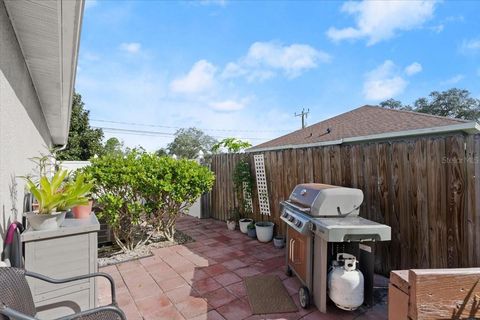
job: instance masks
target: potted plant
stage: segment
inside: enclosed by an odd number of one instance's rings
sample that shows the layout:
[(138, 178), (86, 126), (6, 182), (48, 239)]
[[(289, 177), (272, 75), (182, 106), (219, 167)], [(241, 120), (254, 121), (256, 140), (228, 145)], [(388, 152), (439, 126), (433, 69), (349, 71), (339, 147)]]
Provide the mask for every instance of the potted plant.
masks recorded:
[(282, 235), (276, 235), (273, 239), (274, 247), (280, 249), (284, 247), (285, 243), (285, 237)]
[(232, 231), (235, 230), (236, 226), (236, 221), (238, 220), (239, 216), (239, 212), (238, 208), (231, 209), (229, 217), (227, 219), (227, 228)]
[[(90, 192), (93, 185), (92, 183), (87, 183), (89, 184), (84, 184), (91, 187), (87, 189), (85, 189), (85, 192), (83, 196), (90, 198), (89, 199), (88, 203), (84, 205), (77, 205), (72, 208), (73, 217), (76, 219), (87, 219), (89, 218), (92, 211), (93, 203), (93, 199), (91, 198), (91, 194)], [(88, 180), (85, 175), (85, 174), (80, 172), (76, 174), (77, 181), (81, 184), (85, 182)]]
[(228, 230), (232, 230), (231, 231), (235, 230), (236, 226), (236, 219), (233, 217), (228, 217), (226, 222), (227, 224), (227, 225)]
[(34, 230), (50, 230), (59, 228), (63, 222), (65, 218), (66, 211), (77, 205), (84, 205), (88, 203), (88, 198), (84, 196), (91, 188), (91, 185), (84, 183), (82, 179), (77, 179), (72, 182), (65, 182), (68, 172), (65, 170), (58, 170), (51, 179), (44, 176), (40, 177), (38, 184), (34, 183), (30, 178), (27, 178), (27, 188), (32, 193), (36, 200), (38, 207), (35, 211), (26, 213), (27, 220)]
[(257, 238), (260, 242), (267, 242), (271, 241), (273, 237), (273, 233), (274, 223), (269, 221), (260, 221), (262, 222), (257, 222), (255, 225), (256, 230)]
[(247, 217), (251, 214), (251, 210), (249, 210), (249, 206), (244, 204), (245, 213), (245, 217), (244, 217), (239, 220), (239, 224), (240, 230), (241, 232), (246, 234), (248, 231), (248, 225), (253, 222), (253, 219)]
[(256, 229), (254, 221), (253, 221), (249, 224), (248, 224), (247, 228), (247, 232), (248, 236), (255, 239), (257, 237), (256, 233)]

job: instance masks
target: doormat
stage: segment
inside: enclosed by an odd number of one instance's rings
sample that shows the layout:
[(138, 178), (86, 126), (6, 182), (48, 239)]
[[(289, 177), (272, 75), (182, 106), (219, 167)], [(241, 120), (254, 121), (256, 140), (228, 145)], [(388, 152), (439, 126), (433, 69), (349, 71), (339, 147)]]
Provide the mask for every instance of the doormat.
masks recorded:
[(288, 293), (281, 280), (276, 275), (260, 275), (251, 277), (245, 278), (245, 283), (247, 295), (253, 314), (265, 314), (278, 313), (295, 312), (299, 310)]

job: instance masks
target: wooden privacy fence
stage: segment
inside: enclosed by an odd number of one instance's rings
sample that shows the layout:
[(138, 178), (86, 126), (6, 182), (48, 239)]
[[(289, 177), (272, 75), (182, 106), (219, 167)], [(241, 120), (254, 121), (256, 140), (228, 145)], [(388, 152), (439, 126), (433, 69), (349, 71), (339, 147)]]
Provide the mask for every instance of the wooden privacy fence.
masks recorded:
[[(384, 274), (394, 269), (462, 267), (480, 266), (480, 135), (453, 134), (448, 136), (418, 137), (407, 139), (343, 145), (339, 145), (260, 152), (264, 154), (271, 213), (269, 217), (259, 215), (257, 194), (255, 190), (253, 199), (255, 220), (269, 219), (275, 223), (277, 233), (284, 234), (285, 228), (279, 217), (279, 202), (287, 198), (296, 184), (309, 182), (324, 183), (363, 189), (365, 198), (361, 208), (361, 216), (391, 226), (392, 230), (392, 242), (377, 244), (376, 271)], [(241, 203), (234, 190), (232, 174), (236, 164), (241, 157), (247, 157), (252, 165), (253, 174), (253, 153), (243, 154), (220, 154), (213, 157), (211, 167), (216, 176), (215, 186), (207, 198), (209, 203), (204, 206), (212, 218), (223, 220), (227, 218), (230, 210)]]

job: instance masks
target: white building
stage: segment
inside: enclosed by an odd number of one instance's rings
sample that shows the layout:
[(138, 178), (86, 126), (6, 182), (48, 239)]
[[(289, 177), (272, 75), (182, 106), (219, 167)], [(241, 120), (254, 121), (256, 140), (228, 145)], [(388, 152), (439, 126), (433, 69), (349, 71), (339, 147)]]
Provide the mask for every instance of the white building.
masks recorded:
[[(24, 182), (16, 177), (30, 173), (34, 166), (30, 158), (46, 152), (51, 146), (61, 146), (67, 143), (71, 110), (71, 102), (75, 79), (84, 0), (0, 0), (0, 235), (3, 240), (4, 229), (12, 219), (21, 219), (24, 193)], [(0, 252), (4, 246), (0, 239)]]

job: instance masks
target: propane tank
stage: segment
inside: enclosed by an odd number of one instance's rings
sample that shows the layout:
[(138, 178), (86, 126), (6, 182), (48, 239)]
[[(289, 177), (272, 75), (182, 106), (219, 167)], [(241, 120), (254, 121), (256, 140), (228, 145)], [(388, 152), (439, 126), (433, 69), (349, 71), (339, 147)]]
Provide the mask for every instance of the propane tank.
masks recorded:
[(345, 253), (337, 253), (337, 259), (332, 262), (332, 268), (328, 275), (328, 286), (330, 299), (341, 309), (349, 311), (355, 310), (364, 303), (364, 278), (362, 272), (356, 269), (357, 261), (355, 256)]

